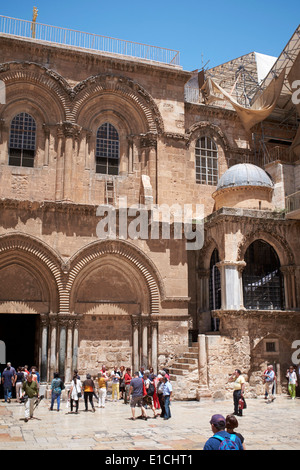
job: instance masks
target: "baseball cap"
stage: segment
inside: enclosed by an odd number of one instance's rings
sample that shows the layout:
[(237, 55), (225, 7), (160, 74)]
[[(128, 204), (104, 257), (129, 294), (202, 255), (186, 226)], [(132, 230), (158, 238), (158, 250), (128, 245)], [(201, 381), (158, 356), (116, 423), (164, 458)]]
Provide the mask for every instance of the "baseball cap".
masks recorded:
[(210, 424), (216, 425), (220, 425), (222, 423), (225, 427), (226, 420), (224, 416), (219, 414), (216, 414), (211, 417)]

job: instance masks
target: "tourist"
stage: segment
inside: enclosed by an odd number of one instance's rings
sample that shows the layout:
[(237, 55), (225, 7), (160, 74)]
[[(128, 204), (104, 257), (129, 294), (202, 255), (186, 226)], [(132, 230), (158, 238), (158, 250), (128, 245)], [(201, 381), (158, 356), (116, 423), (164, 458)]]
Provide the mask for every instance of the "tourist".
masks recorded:
[(172, 386), (166, 374), (164, 378), (163, 379), (164, 384), (163, 389), (163, 395), (165, 412), (164, 413), (164, 419), (167, 420), (171, 418), (170, 403), (171, 398), (172, 394)]
[(20, 365), (17, 369), (15, 387), (16, 385), (16, 398), (18, 403), (20, 403), (20, 400), (22, 396), (22, 390), (23, 382), (25, 381), (25, 377), (21, 367)]
[(25, 422), (29, 421), (28, 420), (33, 418), (34, 405), (36, 400), (38, 397), (38, 386), (37, 382), (33, 380), (32, 375), (29, 373), (27, 377), (26, 381), (23, 382), (22, 391), (23, 389), (23, 396), (25, 399)]
[(119, 385), (120, 395), (120, 400), (123, 399), (124, 399), (125, 391), (125, 367), (123, 366), (120, 367), (120, 373), (119, 371), (120, 377)]
[(119, 400), (119, 392), (120, 378), (120, 374), (116, 366), (114, 366), (114, 369), (112, 373), (111, 372), (112, 388), (112, 401), (116, 401)]
[(135, 409), (136, 405), (140, 406), (141, 408), (141, 417), (146, 420), (147, 420), (147, 414), (145, 409), (143, 405), (144, 387), (144, 385), (143, 381), (141, 377), (139, 377), (139, 373), (138, 371), (134, 373), (134, 376), (130, 383), (129, 397), (131, 397), (130, 405), (131, 407), (132, 417), (129, 419), (135, 420)]
[(59, 376), (60, 375), (56, 372), (55, 371), (54, 376), (54, 377), (51, 383), (51, 404), (49, 410), (53, 412), (53, 407), (56, 399), (57, 402), (57, 411), (61, 410), (60, 409), (60, 402), (62, 389), (64, 388), (63, 383)]
[(92, 411), (95, 412), (95, 408), (93, 402), (93, 397), (95, 389), (95, 385), (93, 380), (92, 379), (90, 374), (86, 374), (86, 380), (84, 381), (82, 385), (83, 385), (84, 395), (85, 409), (84, 411), (88, 412), (88, 400), (92, 408)]
[(143, 381), (144, 379), (144, 383), (146, 391), (146, 395), (144, 395), (143, 399), (143, 403), (145, 407), (148, 406), (152, 409), (154, 416), (152, 417), (156, 418), (157, 416), (153, 401), (153, 396), (155, 391), (155, 387), (153, 381), (150, 380), (148, 371), (145, 371)]
[(81, 391), (82, 387), (80, 379), (77, 373), (74, 373), (73, 378), (71, 383), (70, 394), (70, 405), (71, 413), (73, 413), (73, 406), (75, 402), (75, 413), (78, 414), (79, 404), (79, 399), (81, 396)]
[(272, 365), (268, 365), (266, 370), (263, 375), (264, 379), (265, 395), (265, 399), (268, 399), (269, 396), (269, 402), (275, 401), (274, 390), (275, 374)]
[(230, 434), (225, 430), (226, 422), (225, 418), (221, 414), (216, 414), (212, 416), (210, 422), (213, 436), (208, 439), (205, 444), (203, 450), (243, 450), (242, 444), (239, 438), (236, 434)]
[(160, 417), (163, 418), (164, 418), (165, 412), (164, 399), (163, 394), (164, 382), (163, 377), (164, 379), (163, 371), (160, 371), (157, 377), (158, 381), (157, 386), (157, 394), (161, 411)]
[(38, 371), (37, 372), (37, 368), (36, 366), (32, 366), (31, 369), (31, 374), (36, 376), (37, 383), (39, 384), (40, 382), (40, 375)]
[(12, 394), (12, 390), (15, 385), (16, 376), (16, 372), (14, 368), (12, 367), (10, 362), (8, 362), (7, 365), (2, 374), (2, 380), (4, 396), (4, 402), (9, 403), (11, 402)]
[(239, 433), (237, 433), (233, 430), (236, 429), (238, 426), (238, 421), (234, 415), (227, 415), (226, 418), (226, 423), (225, 428), (226, 426), (226, 431), (230, 434), (234, 434), (239, 437), (240, 440), (243, 447), (243, 450), (247, 450), (246, 449), (244, 441), (244, 437)]
[(98, 406), (101, 408), (105, 408), (105, 403), (107, 391), (106, 386), (108, 379), (105, 375), (100, 372), (98, 376), (98, 391), (99, 397)]
[(232, 414), (242, 416), (243, 414), (242, 410), (243, 409), (239, 408), (239, 403), (240, 399), (244, 399), (245, 380), (241, 373), (240, 369), (236, 369), (229, 379), (230, 382), (234, 382), (233, 400), (234, 404), (234, 413)]
[(124, 400), (124, 404), (128, 404), (129, 402), (129, 397), (130, 383), (132, 379), (131, 372), (131, 368), (127, 367), (129, 368), (126, 368), (126, 372), (124, 377), (125, 387)]
[(286, 377), (288, 380), (288, 391), (292, 399), (295, 399), (296, 397), (296, 387), (298, 386), (297, 377), (295, 370), (293, 366), (290, 366), (288, 370), (287, 371)]

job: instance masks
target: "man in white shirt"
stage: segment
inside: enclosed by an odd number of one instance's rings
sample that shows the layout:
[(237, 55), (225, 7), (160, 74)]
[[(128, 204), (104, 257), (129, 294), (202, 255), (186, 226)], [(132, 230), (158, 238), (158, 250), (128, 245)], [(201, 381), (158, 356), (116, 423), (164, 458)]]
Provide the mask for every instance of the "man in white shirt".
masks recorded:
[(274, 391), (274, 386), (275, 374), (272, 365), (268, 365), (266, 370), (263, 375), (265, 382), (265, 396), (266, 400), (269, 397), (268, 403), (269, 401), (269, 403), (275, 400)]

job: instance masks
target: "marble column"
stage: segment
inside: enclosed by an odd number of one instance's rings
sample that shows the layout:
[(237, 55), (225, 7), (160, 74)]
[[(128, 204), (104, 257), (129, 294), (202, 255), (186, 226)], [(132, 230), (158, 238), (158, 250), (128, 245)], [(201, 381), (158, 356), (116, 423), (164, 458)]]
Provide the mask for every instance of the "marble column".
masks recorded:
[(132, 346), (132, 354), (133, 372), (138, 371), (140, 366), (139, 355), (139, 343), (140, 317), (138, 316), (132, 316), (132, 330), (133, 335)]
[(199, 385), (197, 391), (197, 398), (200, 399), (204, 397), (210, 397), (211, 394), (208, 388), (208, 377), (207, 358), (206, 339), (206, 335), (200, 334), (198, 337), (198, 359), (199, 381)]
[(61, 378), (65, 379), (65, 370), (66, 350), (66, 330), (67, 320), (65, 319), (60, 319), (59, 317), (59, 365), (58, 363), (59, 368), (58, 370)]
[(151, 324), (151, 365), (153, 368), (154, 374), (157, 374), (158, 370), (157, 371), (158, 352), (157, 353), (158, 343), (158, 323), (152, 321)]
[(142, 351), (141, 364), (145, 369), (148, 368), (149, 361), (148, 354), (148, 343), (149, 323), (149, 318), (147, 317), (143, 317), (142, 315), (141, 319), (142, 335)]
[(49, 374), (49, 378), (50, 382), (53, 378), (53, 374), (57, 371), (57, 351), (56, 347), (57, 339), (57, 315), (52, 315), (54, 316), (50, 316), (50, 355)]
[(240, 310), (243, 306), (243, 296), (242, 275), (242, 271), (246, 264), (244, 261), (221, 261), (215, 265), (219, 268), (221, 275), (221, 282), (222, 310)]
[(79, 334), (79, 318), (78, 318), (74, 320), (73, 335), (73, 350), (72, 363), (72, 367), (73, 371), (76, 369), (78, 369), (78, 354)]
[(72, 201), (72, 196), (74, 189), (73, 175), (74, 159), (74, 142), (78, 137), (81, 131), (81, 127), (75, 124), (68, 122), (63, 122), (63, 130), (65, 138), (64, 166), (63, 181), (63, 200), (68, 201)]
[(48, 369), (48, 333), (49, 319), (47, 315), (41, 315), (41, 352), (40, 356), (41, 360), (40, 365), (40, 376), (41, 382), (45, 382), (47, 381)]

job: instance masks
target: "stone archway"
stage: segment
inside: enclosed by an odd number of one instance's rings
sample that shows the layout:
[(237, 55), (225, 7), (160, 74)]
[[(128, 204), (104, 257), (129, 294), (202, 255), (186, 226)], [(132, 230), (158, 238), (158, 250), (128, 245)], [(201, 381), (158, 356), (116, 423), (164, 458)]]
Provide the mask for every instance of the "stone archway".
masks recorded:
[(142, 364), (152, 365), (157, 370), (157, 322), (152, 320), (152, 316), (159, 313), (161, 281), (152, 263), (147, 256), (129, 242), (121, 241), (103, 241), (94, 243), (77, 253), (70, 262), (69, 280), (67, 285), (70, 295), (70, 310), (81, 317), (79, 330), (78, 353), (78, 368), (83, 372), (88, 370), (96, 373), (104, 362), (109, 366), (119, 365), (132, 366), (135, 370)]
[[(2, 328), (7, 336), (7, 355), (12, 355), (9, 350), (12, 349), (14, 361), (20, 362), (14, 367), (30, 362), (29, 366), (38, 365), (42, 382), (48, 378), (48, 335), (49, 317), (51, 313), (59, 311), (59, 301), (61, 282), (59, 265), (60, 261), (53, 251), (42, 242), (33, 237), (17, 233), (0, 237), (0, 320)], [(14, 338), (9, 335), (11, 327), (16, 331)]]

